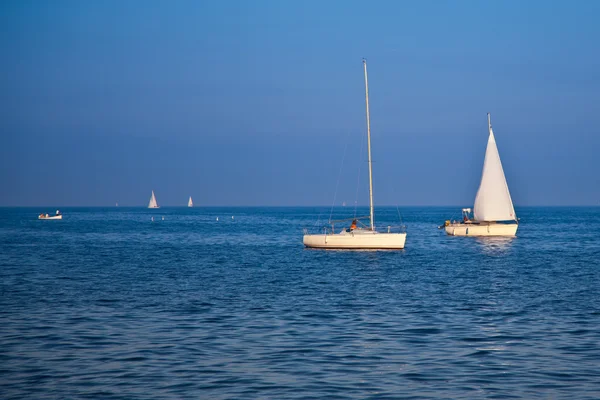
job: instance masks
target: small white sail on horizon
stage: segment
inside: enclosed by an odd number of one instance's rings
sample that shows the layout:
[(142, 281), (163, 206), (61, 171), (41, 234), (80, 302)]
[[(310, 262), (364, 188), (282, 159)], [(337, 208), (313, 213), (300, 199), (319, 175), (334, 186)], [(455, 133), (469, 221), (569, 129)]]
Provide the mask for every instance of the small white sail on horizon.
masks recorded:
[(188, 201), (188, 205), (186, 206), (190, 207), (193, 207), (193, 201), (191, 196), (190, 196)]
[(153, 190), (151, 196), (148, 206), (148, 208), (159, 208), (156, 198)]

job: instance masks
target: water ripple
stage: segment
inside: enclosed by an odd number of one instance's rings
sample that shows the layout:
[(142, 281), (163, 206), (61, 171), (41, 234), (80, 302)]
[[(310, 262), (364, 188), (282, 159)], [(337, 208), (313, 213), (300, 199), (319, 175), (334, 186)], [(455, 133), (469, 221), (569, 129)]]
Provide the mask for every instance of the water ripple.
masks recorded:
[[(431, 208), (402, 210), (408, 230), (407, 248), (402, 252), (329, 252), (305, 250), (301, 245), (301, 227), (310, 225), (322, 209), (163, 209), (159, 210), (123, 209), (64, 209), (65, 219), (57, 224), (36, 221), (37, 210), (1, 209), (0, 251), (0, 375), (3, 399), (103, 398), (116, 399), (208, 398), (215, 399), (246, 398), (383, 398), (506, 398), (597, 398), (600, 391), (600, 295), (600, 209), (518, 209), (522, 222), (517, 238), (505, 240), (475, 240), (445, 236), (434, 227), (456, 210)], [(380, 210), (382, 223), (392, 223), (396, 208)]]

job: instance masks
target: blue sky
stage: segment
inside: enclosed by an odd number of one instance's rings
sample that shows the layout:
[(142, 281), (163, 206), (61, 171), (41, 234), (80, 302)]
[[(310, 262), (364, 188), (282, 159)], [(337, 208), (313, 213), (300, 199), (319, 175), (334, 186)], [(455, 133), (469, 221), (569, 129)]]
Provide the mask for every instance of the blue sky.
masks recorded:
[(486, 112), (490, 113), (514, 205), (600, 205), (600, 137), (596, 123), (600, 92), (600, 2), (507, 1), (503, 2), (461, 1), (175, 1), (88, 2), (60, 1), (5, 1), (0, 4), (0, 135), (0, 206), (19, 205), (146, 205), (152, 189), (162, 205), (184, 205), (191, 194), (198, 205), (328, 205), (335, 202), (367, 204), (365, 136), (364, 87), (361, 58), (368, 58), (373, 149), (375, 202), (381, 205), (472, 205), (480, 177), (487, 136)]

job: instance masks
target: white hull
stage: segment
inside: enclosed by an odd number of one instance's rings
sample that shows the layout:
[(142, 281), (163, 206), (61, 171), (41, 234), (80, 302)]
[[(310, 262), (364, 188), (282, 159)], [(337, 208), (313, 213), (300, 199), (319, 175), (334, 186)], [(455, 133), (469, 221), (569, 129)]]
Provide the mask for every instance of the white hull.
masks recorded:
[(370, 231), (346, 232), (345, 231), (337, 234), (326, 234), (304, 235), (303, 242), (306, 247), (326, 249), (403, 249), (405, 244), (406, 237), (406, 233), (381, 233)]
[(43, 220), (60, 220), (62, 219), (62, 215), (55, 215), (51, 216), (47, 216), (49, 217), (43, 216), (38, 216), (38, 219)]
[(516, 232), (518, 227), (517, 223), (509, 224), (488, 223), (476, 224), (455, 223), (445, 226), (445, 230), (448, 235), (457, 236), (516, 236)]

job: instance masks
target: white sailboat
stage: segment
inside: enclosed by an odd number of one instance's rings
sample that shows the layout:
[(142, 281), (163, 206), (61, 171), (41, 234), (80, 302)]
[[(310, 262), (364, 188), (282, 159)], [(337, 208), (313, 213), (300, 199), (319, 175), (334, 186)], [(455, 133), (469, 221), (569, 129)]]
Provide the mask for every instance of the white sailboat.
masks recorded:
[[(305, 231), (303, 238), (303, 242), (306, 247), (326, 249), (403, 249), (405, 244), (406, 237), (406, 233), (402, 232), (392, 232), (389, 226), (387, 232), (379, 232), (375, 229), (373, 199), (372, 165), (371, 154), (371, 143), (368, 88), (367, 67), (366, 60), (363, 58), (363, 62), (365, 85), (366, 111), (368, 149), (369, 183), (370, 216), (358, 218), (354, 219), (349, 229), (344, 229), (335, 234), (335, 228), (332, 223), (331, 232), (322, 234), (309, 234)], [(370, 225), (363, 227), (357, 227), (357, 219), (364, 219), (370, 219)]]
[(151, 197), (148, 206), (148, 208), (155, 208), (153, 209), (159, 208), (159, 206), (156, 200), (156, 198), (154, 192), (152, 191)]
[(188, 202), (188, 207), (193, 207), (193, 203), (192, 198), (190, 195)]
[(475, 200), (473, 210), (473, 218), (471, 218), (471, 208), (463, 208), (463, 221), (446, 221), (445, 230), (448, 235), (461, 236), (515, 236), (518, 226), (518, 222), (504, 173), (491, 124), (490, 116), (488, 112), (488, 125), (489, 135), (480, 185)]

